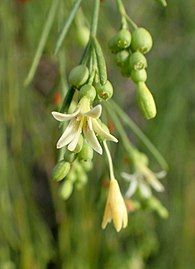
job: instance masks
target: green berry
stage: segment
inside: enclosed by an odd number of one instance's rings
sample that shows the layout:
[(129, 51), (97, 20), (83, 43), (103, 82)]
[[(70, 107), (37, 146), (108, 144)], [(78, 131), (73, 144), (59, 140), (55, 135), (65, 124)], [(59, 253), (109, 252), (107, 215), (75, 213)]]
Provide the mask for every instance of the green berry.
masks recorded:
[(147, 74), (145, 69), (141, 69), (143, 70), (132, 70), (131, 75), (132, 80), (136, 83), (141, 82), (145, 82), (147, 79)]
[(116, 58), (115, 58), (117, 65), (122, 67), (126, 63), (129, 58), (129, 52), (127, 50), (123, 50), (121, 51), (116, 54)]
[(74, 153), (78, 153), (82, 150), (83, 144), (83, 137), (84, 136), (80, 135), (79, 140), (75, 149), (74, 148)]
[(93, 102), (96, 96), (96, 92), (95, 88), (91, 85), (87, 84), (83, 86), (82, 86), (79, 92), (80, 99), (85, 96), (89, 98), (91, 102)]
[(125, 49), (129, 47), (131, 43), (131, 34), (128, 29), (123, 29), (121, 30), (115, 35), (110, 39), (109, 43), (109, 47), (113, 53), (117, 53), (119, 51), (123, 49)]
[(58, 163), (57, 163), (53, 170), (52, 175), (53, 180), (60, 181), (64, 178), (65, 178), (68, 173), (69, 173), (70, 169), (70, 164), (69, 162), (61, 161)]
[(131, 46), (134, 51), (139, 51), (144, 54), (150, 51), (152, 47), (153, 43), (152, 38), (150, 34), (146, 29), (142, 28), (137, 28), (132, 34), (132, 39)]
[(111, 83), (109, 83), (111, 82), (107, 80), (105, 84), (103, 85), (99, 83), (98, 82), (95, 86), (99, 100), (103, 100), (107, 101), (108, 100), (112, 97), (113, 93), (113, 87)]
[(141, 52), (137, 51), (138, 52), (135, 52), (131, 55), (129, 60), (130, 68), (135, 70), (139, 70), (144, 69), (147, 67), (147, 61), (145, 57)]
[(93, 158), (93, 149), (88, 145), (90, 144), (84, 143), (82, 149), (79, 153), (78, 156), (80, 160), (89, 161), (87, 160), (92, 160)]
[(137, 98), (138, 104), (142, 112), (146, 119), (150, 119), (155, 117), (157, 112), (155, 102), (151, 93), (144, 82), (141, 82), (137, 84)]
[(78, 88), (85, 84), (87, 81), (89, 76), (89, 72), (88, 68), (84, 65), (79, 65), (77, 66), (71, 70), (70, 74), (69, 75), (69, 81), (70, 85), (75, 87)]

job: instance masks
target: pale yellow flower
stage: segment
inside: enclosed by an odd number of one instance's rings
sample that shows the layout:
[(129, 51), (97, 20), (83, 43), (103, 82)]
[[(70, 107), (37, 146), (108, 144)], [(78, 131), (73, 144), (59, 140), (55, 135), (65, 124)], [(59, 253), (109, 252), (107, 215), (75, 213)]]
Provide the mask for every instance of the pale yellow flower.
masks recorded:
[(108, 194), (106, 205), (104, 215), (102, 223), (102, 229), (105, 229), (108, 223), (110, 223), (112, 219), (113, 221), (113, 222), (115, 229), (116, 229), (118, 233), (121, 229), (126, 227), (128, 223), (128, 216), (126, 206), (123, 197), (122, 197), (118, 183), (116, 179), (112, 179), (111, 178), (110, 183)]
[(88, 143), (94, 150), (100, 154), (102, 154), (102, 148), (98, 140), (96, 134), (103, 140), (107, 140), (115, 142), (118, 142), (118, 140), (106, 130), (102, 128), (101, 123), (99, 119), (101, 115), (102, 111), (102, 107), (100, 104), (91, 109), (90, 105), (90, 101), (84, 96), (80, 101), (74, 113), (69, 114), (56, 112), (56, 111), (52, 112), (53, 117), (57, 120), (61, 122), (66, 121), (70, 121), (64, 132), (60, 138), (57, 143), (57, 148), (61, 148), (68, 145), (68, 150), (74, 151), (78, 143), (79, 139), (82, 133)]

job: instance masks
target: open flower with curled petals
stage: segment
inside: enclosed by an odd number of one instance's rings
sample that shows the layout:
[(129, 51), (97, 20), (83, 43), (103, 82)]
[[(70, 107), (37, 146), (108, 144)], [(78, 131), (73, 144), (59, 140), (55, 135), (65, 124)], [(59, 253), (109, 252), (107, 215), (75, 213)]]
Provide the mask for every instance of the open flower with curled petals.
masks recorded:
[(116, 229), (118, 233), (121, 229), (126, 227), (128, 223), (128, 216), (126, 206), (123, 197), (122, 197), (118, 183), (116, 179), (111, 179), (109, 188), (107, 200), (104, 214), (102, 224), (102, 229), (105, 229), (108, 223), (110, 223), (112, 219), (115, 229)]
[(101, 115), (102, 111), (102, 106), (98, 105), (91, 109), (90, 105), (90, 101), (87, 97), (83, 97), (78, 104), (77, 109), (72, 114), (68, 114), (56, 112), (52, 112), (53, 117), (57, 120), (61, 122), (66, 121), (70, 121), (64, 132), (60, 138), (57, 143), (57, 148), (61, 148), (68, 145), (68, 150), (74, 151), (78, 143), (81, 134), (83, 134), (85, 138), (88, 143), (94, 150), (100, 154), (102, 154), (102, 148), (98, 140), (96, 134), (103, 140), (107, 140), (115, 142), (119, 142), (114, 136), (110, 134), (110, 132), (102, 128), (101, 123), (99, 119)]
[(129, 174), (125, 172), (121, 174), (124, 179), (130, 183), (127, 191), (125, 196), (129, 198), (133, 196), (138, 189), (140, 193), (144, 198), (148, 198), (152, 195), (151, 188), (151, 187), (158, 192), (160, 192), (164, 191), (164, 187), (159, 180), (159, 179), (164, 177), (166, 174), (165, 170), (158, 173), (155, 173), (152, 171), (146, 166), (142, 166), (133, 174)]

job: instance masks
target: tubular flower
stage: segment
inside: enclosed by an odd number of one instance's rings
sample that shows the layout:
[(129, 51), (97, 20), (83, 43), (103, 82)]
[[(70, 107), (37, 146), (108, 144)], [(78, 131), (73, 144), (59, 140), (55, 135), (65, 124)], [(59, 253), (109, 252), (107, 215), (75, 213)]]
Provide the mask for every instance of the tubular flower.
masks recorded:
[(82, 133), (88, 143), (94, 150), (100, 154), (102, 154), (102, 148), (96, 136), (96, 134), (103, 140), (107, 140), (115, 142), (119, 142), (116, 138), (107, 131), (102, 128), (99, 118), (100, 118), (102, 111), (102, 106), (98, 105), (91, 109), (90, 106), (90, 101), (87, 97), (83, 97), (78, 104), (77, 109), (72, 114), (68, 114), (56, 112), (52, 112), (53, 117), (57, 120), (61, 122), (66, 121), (70, 121), (64, 132), (60, 138), (57, 143), (57, 148), (61, 148), (68, 145), (68, 150), (74, 151), (78, 143), (80, 137)]
[(113, 221), (114, 226), (118, 233), (122, 228), (123, 228), (127, 227), (128, 221), (128, 216), (126, 206), (123, 197), (122, 197), (118, 183), (116, 179), (111, 179), (108, 193), (108, 196), (105, 209), (104, 215), (102, 223), (102, 229), (105, 229), (108, 223), (110, 223), (112, 219)]

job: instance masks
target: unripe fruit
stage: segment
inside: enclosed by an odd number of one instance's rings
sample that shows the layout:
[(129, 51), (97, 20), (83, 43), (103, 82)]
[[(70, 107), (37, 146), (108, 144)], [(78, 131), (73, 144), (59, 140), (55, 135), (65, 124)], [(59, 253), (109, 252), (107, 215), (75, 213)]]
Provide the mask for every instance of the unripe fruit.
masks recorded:
[(147, 87), (144, 82), (141, 82), (137, 84), (137, 98), (138, 104), (142, 112), (146, 119), (150, 119), (155, 117), (157, 112), (156, 111), (156, 107), (155, 102), (151, 93)]
[(52, 175), (53, 180), (60, 181), (64, 178), (65, 178), (68, 173), (69, 173), (70, 169), (70, 164), (69, 162), (59, 161), (61, 162), (57, 163), (53, 170)]
[(115, 53), (121, 50), (122, 49), (128, 48), (130, 46), (131, 42), (131, 34), (127, 29), (123, 29), (121, 30), (115, 35), (110, 39), (109, 43), (109, 47), (113, 53)]
[(147, 79), (147, 74), (145, 69), (141, 69), (143, 70), (132, 70), (131, 75), (132, 80), (136, 83), (141, 82), (145, 82)]
[(109, 83), (111, 82), (107, 80), (105, 84), (103, 85), (102, 85), (99, 83), (98, 82), (95, 86), (99, 100), (106, 100), (106, 101), (110, 99), (112, 97), (113, 93), (113, 87), (111, 83)]
[(131, 55), (129, 60), (130, 68), (135, 70), (139, 70), (144, 69), (147, 67), (147, 61), (145, 57), (141, 52), (137, 51), (138, 52), (135, 52)]
[(73, 189), (73, 185), (71, 181), (67, 180), (68, 181), (65, 181), (61, 187), (60, 191), (60, 195), (62, 198), (62, 199), (66, 200), (71, 196)]
[(84, 136), (80, 135), (79, 140), (75, 149), (74, 148), (74, 153), (78, 153), (82, 150), (83, 144), (83, 137)]
[(127, 50), (123, 50), (121, 51), (116, 54), (116, 58), (115, 58), (117, 65), (122, 67), (126, 63), (129, 58), (129, 52)]
[(87, 84), (83, 86), (82, 86), (79, 92), (79, 95), (80, 99), (85, 96), (89, 98), (91, 102), (94, 101), (94, 100), (96, 96), (96, 92), (95, 88), (91, 85)]
[(134, 51), (140, 51), (140, 52), (145, 54), (145, 53), (149, 52), (152, 47), (153, 43), (152, 38), (150, 34), (146, 29), (142, 28), (137, 28), (132, 34), (132, 39), (131, 46)]
[(93, 158), (93, 149), (88, 145), (90, 144), (84, 143), (82, 149), (79, 153), (78, 156), (80, 160), (89, 161), (87, 160), (92, 160)]
[(79, 65), (77, 66), (70, 71), (69, 77), (69, 81), (70, 85), (75, 87), (78, 88), (80, 87), (87, 82), (89, 76), (89, 72), (88, 68), (84, 65)]

